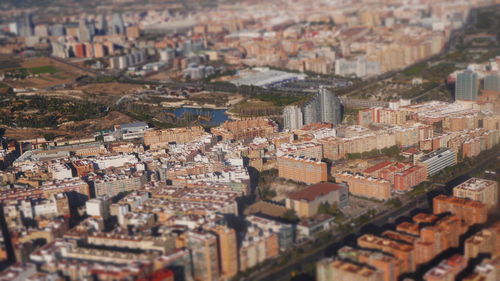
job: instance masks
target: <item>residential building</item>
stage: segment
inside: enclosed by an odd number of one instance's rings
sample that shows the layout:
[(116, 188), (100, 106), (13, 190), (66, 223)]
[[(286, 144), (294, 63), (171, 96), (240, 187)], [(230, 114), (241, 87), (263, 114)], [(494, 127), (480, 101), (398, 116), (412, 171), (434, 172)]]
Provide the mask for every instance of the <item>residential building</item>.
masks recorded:
[(492, 226), (481, 230), (465, 240), (464, 249), (464, 254), (466, 258), (471, 259), (476, 258), (480, 254), (490, 254), (493, 258), (500, 257), (500, 223), (497, 223)]
[(380, 281), (384, 280), (382, 272), (376, 270), (371, 267), (363, 265), (358, 264), (350, 261), (346, 261), (338, 259), (325, 259), (316, 264), (316, 269), (317, 281), (348, 281), (352, 280), (361, 281)]
[(478, 201), (486, 205), (489, 210), (495, 210), (498, 204), (498, 183), (495, 181), (477, 178), (472, 178), (458, 185), (453, 188), (453, 196), (460, 198), (466, 198), (471, 200)]
[(358, 196), (380, 200), (387, 200), (392, 197), (391, 190), (392, 192), (391, 182), (385, 179), (368, 176), (362, 174), (345, 171), (334, 174), (336, 181), (346, 183), (348, 187), (351, 194)]
[(453, 256), (443, 261), (437, 266), (432, 268), (432, 269), (425, 273), (424, 278), (425, 281), (454, 281), (459, 273), (467, 267), (468, 259), (460, 255), (453, 255)]
[(428, 179), (427, 168), (424, 166), (419, 166), (417, 165), (403, 171), (396, 173), (394, 177), (394, 190), (399, 191), (403, 191), (403, 192), (407, 191), (425, 181)]
[(433, 198), (433, 210), (434, 214), (439, 214), (449, 212), (459, 217), (465, 221), (470, 225), (485, 223), (487, 220), (487, 215), (488, 211), (486, 205), (478, 201), (474, 201), (467, 199), (459, 198), (451, 196), (449, 197), (445, 195), (439, 195)]
[(192, 251), (194, 280), (199, 280), (214, 281), (219, 280), (220, 276), (219, 265), (219, 257), (217, 239), (215, 235), (208, 233), (203, 233), (191, 231), (187, 233), (187, 247)]
[(278, 175), (283, 178), (293, 180), (299, 182), (304, 182), (309, 184), (313, 184), (327, 181), (327, 164), (316, 159), (312, 158), (301, 157), (297, 157), (292, 155), (284, 155), (277, 158), (278, 166)]
[(221, 225), (217, 225), (213, 227), (206, 227), (211, 231), (217, 236), (218, 248), (218, 253), (220, 268), (221, 276), (226, 279), (230, 279), (236, 275), (239, 271), (238, 266), (238, 251), (237, 238), (235, 230), (226, 226)]

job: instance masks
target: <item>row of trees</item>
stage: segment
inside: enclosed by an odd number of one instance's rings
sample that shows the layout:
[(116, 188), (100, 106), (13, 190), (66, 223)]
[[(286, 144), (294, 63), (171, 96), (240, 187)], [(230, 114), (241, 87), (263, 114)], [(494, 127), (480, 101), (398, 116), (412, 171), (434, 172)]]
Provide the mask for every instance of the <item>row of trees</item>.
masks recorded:
[(370, 151), (361, 153), (355, 153), (347, 154), (347, 158), (348, 160), (361, 159), (367, 159), (382, 156), (386, 156), (393, 157), (398, 159), (402, 159), (400, 155), (401, 150), (400, 150), (399, 146), (395, 145), (387, 148), (379, 149), (374, 149)]

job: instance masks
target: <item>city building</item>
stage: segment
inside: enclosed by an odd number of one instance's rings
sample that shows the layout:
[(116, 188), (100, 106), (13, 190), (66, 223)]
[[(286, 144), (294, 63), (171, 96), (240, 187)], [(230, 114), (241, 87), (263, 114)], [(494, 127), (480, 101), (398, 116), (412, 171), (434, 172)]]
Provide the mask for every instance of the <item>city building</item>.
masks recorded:
[(327, 203), (331, 206), (336, 206), (341, 208), (347, 206), (348, 200), (348, 187), (344, 184), (336, 184), (325, 182), (320, 183), (309, 186), (301, 191), (295, 192), (289, 195), (286, 200), (286, 207), (295, 211), (299, 217), (310, 217), (316, 215), (321, 204)]
[(441, 148), (425, 155), (418, 159), (418, 163), (426, 167), (427, 169), (428, 176), (434, 176), (442, 170), (446, 168), (457, 164), (457, 154), (455, 151), (445, 148)]
[(202, 233), (191, 231), (187, 235), (187, 245), (192, 253), (193, 272), (195, 280), (201, 280), (214, 281), (219, 280), (220, 276), (219, 256), (216, 236), (208, 233)]
[(328, 177), (327, 164), (313, 158), (309, 158), (298, 156), (288, 155), (284, 155), (277, 158), (278, 166), (278, 175), (283, 178), (305, 183), (312, 184), (328, 181)]
[(455, 100), (464, 100), (473, 101), (477, 100), (478, 93), (479, 89), (479, 78), (477, 73), (470, 69), (467, 70), (458, 74), (455, 87)]
[(342, 182), (347, 184), (350, 193), (354, 195), (369, 198), (380, 200), (389, 200), (392, 196), (392, 189), (391, 182), (385, 179), (381, 178), (377, 178), (361, 174), (345, 171), (334, 174), (334, 176), (337, 182)]
[(453, 255), (453, 256), (443, 261), (437, 266), (432, 268), (432, 269), (425, 273), (424, 278), (425, 281), (454, 281), (459, 273), (467, 267), (468, 260), (460, 255)]
[(100, 218), (105, 220), (109, 218), (110, 214), (110, 198), (104, 197), (100, 197), (102, 198), (95, 198), (91, 199), (86, 202), (86, 210), (88, 215), (94, 217)]
[(428, 179), (427, 168), (424, 166), (414, 166), (412, 167), (400, 172), (397, 172), (394, 177), (394, 190), (403, 192), (407, 191), (425, 181)]
[(496, 257), (498, 258), (492, 259), (487, 259), (483, 260), (480, 264), (475, 267), (474, 273), (467, 277), (462, 280), (467, 281), (492, 281), (500, 279), (500, 258)]
[(300, 107), (295, 105), (290, 105), (292, 106), (286, 106), (283, 111), (284, 124), (284, 128), (288, 130), (295, 130), (300, 129), (304, 126), (302, 111)]
[(301, 218), (299, 222), (296, 226), (296, 237), (297, 241), (302, 241), (310, 239), (316, 235), (321, 232), (328, 231), (335, 225), (335, 217), (327, 214), (321, 214), (319, 213), (311, 217), (307, 217)]
[(459, 198), (451, 196), (439, 195), (433, 198), (433, 210), (434, 214), (440, 214), (444, 213), (449, 212), (461, 218), (470, 225), (479, 224), (483, 223), (487, 221), (487, 215), (488, 211), (486, 205), (478, 201), (475, 201), (468, 199)]
[(259, 118), (251, 118), (247, 119), (233, 121), (228, 121), (224, 122), (221, 126), (217, 127), (211, 129), (211, 133), (215, 135), (220, 137), (225, 140), (239, 140), (252, 139), (256, 137), (265, 137), (277, 132), (277, 124), (273, 121), (269, 119)]
[(220, 268), (221, 276), (226, 279), (230, 279), (236, 275), (239, 271), (238, 264), (238, 253), (237, 236), (235, 230), (223, 225), (217, 225), (214, 227), (206, 227), (211, 231), (217, 236), (218, 248), (218, 252)]
[(470, 259), (474, 259), (480, 254), (488, 254), (495, 258), (500, 256), (500, 223), (497, 223), (492, 226), (488, 228), (483, 229), (471, 236), (465, 240), (464, 249), (464, 254), (466, 258)]
[(486, 205), (489, 210), (495, 210), (498, 204), (498, 183), (494, 181), (490, 180), (483, 179), (477, 178), (472, 178), (458, 185), (453, 188), (453, 196), (459, 198), (466, 198), (471, 200), (478, 201)]
[(251, 227), (255, 227), (271, 231), (279, 236), (278, 237), (279, 247), (280, 251), (285, 251), (293, 247), (295, 242), (295, 226), (291, 224), (278, 221), (266, 218), (262, 216), (256, 215), (250, 215), (246, 217), (246, 220)]
[(499, 92), (500, 90), (500, 74), (496, 73), (495, 74), (491, 74), (484, 77), (484, 90), (489, 91), (494, 91)]
[(365, 234), (357, 239), (357, 243), (360, 247), (370, 249), (379, 250), (391, 254), (397, 258), (401, 261), (401, 272), (410, 272), (416, 269), (415, 255), (415, 251), (414, 246), (404, 242), (401, 242), (384, 237), (381, 237), (370, 234)]
[(400, 271), (401, 264), (400, 260), (389, 254), (381, 252), (371, 250), (361, 249), (357, 249), (347, 246), (345, 246), (338, 250), (337, 254), (340, 259), (345, 260), (350, 260), (357, 263), (364, 264), (371, 266), (382, 272), (383, 281), (396, 281), (401, 272)]
[(305, 125), (322, 122), (337, 125), (342, 122), (342, 104), (338, 96), (325, 88), (320, 88), (317, 94), (315, 95), (307, 101), (299, 105), (291, 105), (284, 108), (283, 115), (285, 121), (284, 126), (285, 129), (290, 130), (300, 129)]
[(155, 147), (163, 147), (171, 143), (184, 143), (189, 142), (203, 135), (204, 131), (202, 127), (189, 127), (185, 128), (177, 128), (160, 130), (156, 130), (146, 131), (144, 134), (144, 144), (148, 146)]
[(348, 261), (337, 259), (324, 259), (316, 264), (316, 273), (318, 281), (329, 281), (333, 280), (344, 281), (354, 280), (359, 281), (380, 281), (384, 280), (382, 274), (382, 272), (375, 270), (371, 267), (364, 265), (360, 265), (356, 263)]

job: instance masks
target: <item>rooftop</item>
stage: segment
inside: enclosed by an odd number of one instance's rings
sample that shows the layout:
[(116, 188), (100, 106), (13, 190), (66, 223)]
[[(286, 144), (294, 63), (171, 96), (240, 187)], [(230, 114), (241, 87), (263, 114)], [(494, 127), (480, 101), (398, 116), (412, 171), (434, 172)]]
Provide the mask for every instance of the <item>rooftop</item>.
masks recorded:
[(458, 185), (453, 188), (456, 189), (460, 189), (478, 191), (482, 190), (489, 186), (494, 185), (497, 183), (494, 181), (484, 179), (476, 178), (471, 178), (463, 183)]
[(340, 185), (327, 182), (323, 182), (321, 183), (315, 184), (308, 187), (301, 191), (296, 192), (288, 196), (291, 200), (302, 200), (310, 202), (313, 201), (317, 198), (328, 194), (335, 191), (342, 190), (344, 187)]

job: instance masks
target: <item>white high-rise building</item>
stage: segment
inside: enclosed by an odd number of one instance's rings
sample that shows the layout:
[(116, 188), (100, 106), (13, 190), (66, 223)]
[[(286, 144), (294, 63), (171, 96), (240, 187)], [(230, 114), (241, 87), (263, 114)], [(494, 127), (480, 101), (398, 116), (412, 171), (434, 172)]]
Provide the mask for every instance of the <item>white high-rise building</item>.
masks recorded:
[(293, 105), (285, 107), (283, 114), (284, 118), (284, 129), (291, 130), (302, 128), (304, 125), (321, 122), (330, 123), (336, 125), (342, 123), (342, 105), (340, 99), (334, 94), (325, 88), (321, 88), (316, 95), (308, 101), (300, 106)]
[(303, 120), (302, 111), (300, 107), (295, 105), (285, 107), (283, 114), (284, 116), (284, 128), (288, 130), (294, 130), (302, 128), (303, 124), (304, 124)]
[(485, 77), (484, 80), (484, 88), (485, 90), (496, 91), (500, 91), (500, 74), (496, 73), (498, 74), (491, 74)]
[(335, 125), (341, 123), (342, 119), (342, 108), (340, 99), (334, 94), (328, 90), (324, 88), (320, 88), (319, 93), (320, 105), (321, 119), (320, 117), (321, 122), (331, 123)]
[(478, 74), (471, 69), (467, 69), (467, 70), (457, 75), (456, 85), (455, 90), (455, 100), (464, 100), (473, 101), (477, 100), (478, 92), (479, 88), (478, 84)]

